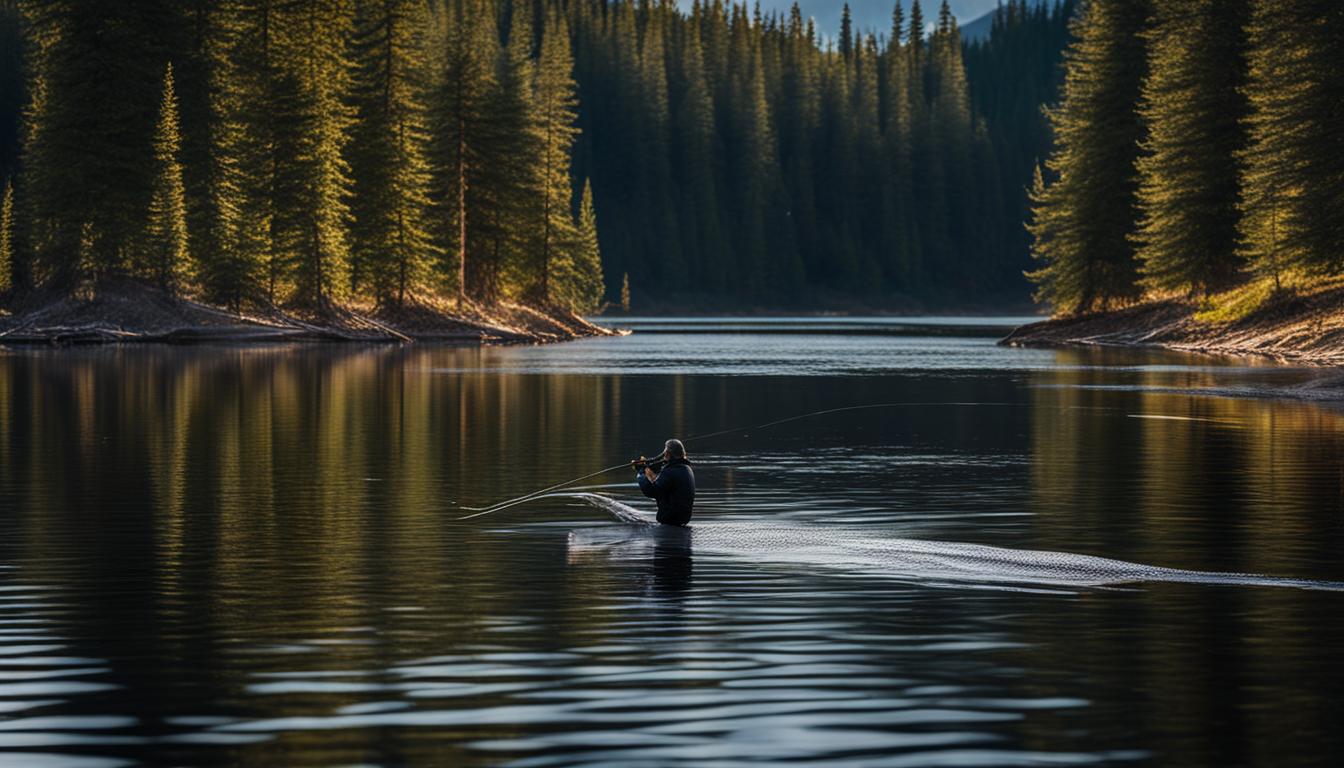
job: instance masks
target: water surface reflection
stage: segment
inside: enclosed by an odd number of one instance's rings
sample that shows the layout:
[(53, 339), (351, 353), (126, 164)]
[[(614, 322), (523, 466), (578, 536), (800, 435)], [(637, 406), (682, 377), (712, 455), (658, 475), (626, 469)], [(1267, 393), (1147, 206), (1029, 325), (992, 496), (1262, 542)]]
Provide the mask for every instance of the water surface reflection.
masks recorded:
[[(672, 333), (541, 348), (470, 350), (425, 347), (147, 348), (6, 351), (0, 367), (0, 763), (104, 764), (739, 764), (774, 759), (845, 765), (1168, 763), (1186, 765), (1323, 764), (1336, 749), (1344, 612), (1338, 593), (1165, 583), (1007, 591), (896, 580), (774, 551), (768, 561), (704, 546), (696, 531), (624, 538), (608, 516), (577, 499), (549, 498), (473, 522), (453, 523), (458, 504), (484, 505), (647, 452), (664, 439), (858, 403), (910, 404), (735, 433), (690, 446), (701, 485), (698, 520), (763, 533), (801, 525), (873, 535), (1080, 553), (1175, 568), (1344, 580), (1344, 416), (1329, 405), (1225, 396), (1322, 380), (1322, 372), (1180, 356), (1004, 350), (984, 339)], [(622, 472), (586, 489), (647, 509)]]

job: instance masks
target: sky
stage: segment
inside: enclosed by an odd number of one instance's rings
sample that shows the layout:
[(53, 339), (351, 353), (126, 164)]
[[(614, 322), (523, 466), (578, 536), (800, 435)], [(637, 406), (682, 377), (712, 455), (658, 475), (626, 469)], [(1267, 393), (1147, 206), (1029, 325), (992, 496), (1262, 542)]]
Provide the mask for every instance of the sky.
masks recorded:
[[(848, 0), (857, 29), (874, 30), (883, 33), (888, 32), (895, 0)], [(816, 20), (819, 32), (831, 36), (838, 32), (844, 0), (797, 0), (805, 18), (810, 16)], [(998, 0), (950, 0), (950, 6), (959, 23), (969, 22), (993, 10), (998, 4)], [(761, 5), (764, 10), (776, 9), (786, 13), (795, 0), (761, 0)], [(941, 0), (921, 0), (927, 20), (935, 20)], [(692, 0), (680, 0), (682, 7), (689, 9)], [(902, 4), (908, 8), (912, 0), (901, 0)]]

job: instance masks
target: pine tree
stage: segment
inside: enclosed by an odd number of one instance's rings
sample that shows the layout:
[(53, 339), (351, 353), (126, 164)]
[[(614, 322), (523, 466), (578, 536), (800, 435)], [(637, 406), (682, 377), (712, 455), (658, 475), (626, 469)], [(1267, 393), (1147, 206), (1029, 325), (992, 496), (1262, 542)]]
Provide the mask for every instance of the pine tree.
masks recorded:
[[(921, 0), (913, 0), (910, 10), (909, 28), (906, 49), (910, 59), (909, 69), (912, 75), (920, 77), (922, 83), (923, 63), (925, 52), (924, 42), (926, 35)], [(924, 91), (920, 90), (918, 95), (922, 97)]]
[(978, 187), (974, 179), (972, 157), (977, 136), (971, 115), (959, 28), (945, 0), (940, 5), (938, 25), (930, 40), (928, 84), (930, 91), (930, 118), (934, 127), (930, 132), (935, 159), (926, 172), (929, 178), (926, 221), (926, 242), (939, 260), (939, 270), (946, 284), (973, 286), (979, 277), (973, 261), (985, 241), (974, 232), (983, 219), (974, 200)]
[(1142, 34), (1147, 25), (1149, 3), (1136, 0), (1090, 0), (1074, 22), (1075, 41), (1068, 54), (1066, 80), (1061, 104), (1049, 112), (1057, 143), (1047, 167), (1058, 180), (1034, 189), (1031, 231), (1035, 239), (1034, 253), (1045, 265), (1029, 276), (1041, 286), (1037, 296), (1063, 314), (1108, 307), (1140, 296), (1132, 237), (1138, 222), (1136, 160), (1144, 129), (1136, 108), (1146, 68)]
[(1138, 160), (1142, 219), (1138, 239), (1145, 285), (1157, 290), (1208, 290), (1227, 286), (1238, 273), (1239, 158), (1247, 143), (1244, 121), (1249, 111), (1244, 93), (1246, 74), (1244, 29), (1249, 13), (1248, 0), (1167, 0), (1157, 6), (1154, 26), (1147, 35), (1150, 73), (1143, 89), (1142, 116), (1149, 129), (1143, 146), (1147, 154)]
[(600, 310), (605, 292), (600, 248), (591, 185), (585, 180), (577, 221), (574, 226), (574, 236), (571, 247), (572, 253), (565, 266), (557, 293), (563, 303), (573, 311), (583, 314), (590, 314)]
[(997, 10), (989, 38), (963, 46), (969, 88), (974, 112), (983, 118), (994, 171), (999, 180), (994, 198), (1002, 202), (995, 209), (994, 228), (988, 234), (996, 248), (987, 250), (995, 259), (983, 267), (986, 279), (1000, 286), (1015, 286), (1023, 271), (1031, 267), (1029, 232), (1021, 224), (1028, 216), (1030, 181), (1041, 160), (1051, 152), (1053, 138), (1041, 105), (1055, 102), (1062, 77), (1061, 56), (1069, 38), (1068, 21), (1074, 14), (1075, 0), (1064, 0), (1049, 6), (1030, 4), (1025, 0), (1012, 0)]
[(570, 257), (565, 245), (575, 240), (571, 210), (572, 184), (569, 171), (572, 148), (577, 132), (575, 126), (578, 106), (572, 74), (573, 66), (569, 44), (569, 34), (562, 18), (553, 18), (543, 36), (533, 89), (534, 109), (541, 142), (537, 172), (539, 176), (537, 240), (534, 246), (539, 260), (536, 286), (531, 292), (543, 305), (558, 298), (552, 278), (557, 266), (564, 270), (563, 263)]
[(714, 108), (697, 33), (692, 30), (688, 35), (682, 57), (679, 87), (672, 112), (675, 128), (673, 132), (674, 172), (679, 198), (676, 202), (684, 247), (693, 255), (687, 267), (691, 284), (701, 286), (703, 290), (712, 291), (722, 286), (718, 273), (713, 267), (724, 244), (720, 221), (715, 160), (716, 134)]
[[(882, 49), (848, 20), (834, 49), (796, 7), (785, 16), (719, 0), (695, 3), (684, 16), (672, 0), (597, 2), (547, 0), (154, 0), (120, 5), (81, 0), (22, 0), (26, 12), (24, 162), (16, 188), (14, 281), (68, 291), (126, 274), (159, 279), (145, 264), (148, 244), (166, 232), (146, 226), (144, 212), (172, 208), (155, 161), (154, 114), (166, 62), (172, 60), (191, 272), (174, 272), (181, 288), (229, 306), (286, 302), (317, 310), (352, 295), (388, 306), (425, 292), (568, 303), (585, 237), (571, 179), (591, 178), (590, 206), (604, 208), (599, 248), (615, 295), (632, 273), (636, 289), (689, 290), (765, 302), (815, 298), (804, 286), (857, 291), (998, 290), (1019, 252), (1008, 233), (1023, 209), (1021, 184), (1048, 139), (1035, 105), (1051, 98), (1053, 54), (1031, 51), (1059, 45), (1070, 0), (1049, 13), (1013, 0), (999, 14), (990, 44), (962, 46), (946, 2), (929, 38), (918, 6), (907, 24), (896, 8), (891, 41)], [(1031, 88), (1000, 87), (1029, 60)], [(1309, 231), (1284, 210), (1284, 232)], [(15, 0), (0, 0), (0, 40), (7, 39), (4, 10)], [(14, 100), (0, 77), (0, 110)]]
[(13, 184), (7, 181), (4, 188), (3, 199), (0, 203), (0, 293), (8, 292), (14, 284), (12, 277), (13, 264), (16, 260), (14, 251)]
[(516, 4), (510, 13), (508, 43), (497, 60), (495, 84), (485, 103), (483, 140), (479, 145), (481, 159), (474, 178), (468, 181), (468, 210), (480, 212), (477, 226), (468, 229), (468, 294), (490, 301), (521, 292), (532, 283), (534, 259), (527, 251), (528, 245), (535, 242), (536, 230), (533, 213), (538, 181), (540, 142), (532, 100), (534, 36), (530, 5)]
[[(775, 152), (769, 105), (764, 80), (763, 63), (759, 46), (745, 39), (739, 46), (738, 54), (742, 61), (734, 81), (732, 102), (735, 106), (732, 122), (733, 128), (727, 141), (734, 163), (730, 169), (735, 183), (738, 221), (735, 265), (740, 271), (740, 279), (749, 291), (761, 292), (769, 282), (767, 272), (767, 251), (766, 208), (774, 192)], [(738, 23), (739, 29), (747, 23), (743, 21)]]
[(631, 296), (629, 276), (628, 272), (623, 274), (620, 296), (620, 305), (622, 312), (629, 313), (631, 308)]
[(347, 152), (354, 195), (351, 199), (351, 289), (359, 291), (367, 286), (380, 306), (405, 304), (408, 293), (424, 286), (436, 258), (427, 224), (430, 177), (426, 154), (427, 133), (426, 94), (427, 61), (422, 38), (428, 31), (428, 10), (423, 0), (361, 0), (357, 10), (357, 28), (353, 47), (354, 71), (353, 83), (356, 123)]
[(27, 44), (22, 27), (22, 19), (16, 0), (0, 0), (0, 184), (13, 180), (17, 172), (21, 130), (21, 119), (27, 97), (24, 80), (25, 61)]
[(912, 264), (911, 271), (917, 278), (931, 271), (929, 266), (934, 263), (924, 235), (931, 201), (935, 196), (936, 185), (931, 182), (934, 171), (933, 143), (935, 132), (929, 112), (927, 89), (928, 61), (925, 22), (920, 0), (912, 0), (905, 50), (908, 103), (910, 107), (909, 172), (912, 204), (906, 219), (909, 225), (905, 234)]
[[(15, 260), (11, 264), (11, 280), (17, 292), (25, 292), (45, 283), (43, 272), (44, 263), (39, 254), (48, 245), (52, 226), (42, 218), (43, 208), (28, 194), (21, 194), (15, 210)], [(44, 176), (33, 171), (33, 165), (45, 162), (43, 156), (51, 150), (41, 129), (46, 121), (46, 88), (40, 65), (34, 62), (28, 84), (30, 100), (23, 114), (21, 137), (25, 165), (20, 169), (17, 186), (27, 192), (46, 180)]]
[(880, 112), (879, 65), (876, 41), (869, 36), (858, 44), (852, 58), (849, 120), (853, 122), (854, 164), (849, 175), (858, 197), (848, 208), (853, 218), (850, 230), (858, 240), (858, 253), (855, 260), (855, 272), (850, 278), (856, 291), (869, 292), (882, 284), (882, 268), (891, 268), (888, 257), (877, 248), (882, 232), (881, 223), (886, 214), (882, 207), (881, 189), (884, 179), (884, 170), (880, 161), (883, 155)]
[(855, 47), (851, 11), (848, 3), (844, 3), (842, 10), (839, 46), (839, 50), (842, 56), (846, 59), (850, 59), (854, 54)]
[(662, 249), (667, 255), (650, 266), (646, 274), (666, 290), (679, 290), (685, 288), (685, 266), (680, 235), (671, 203), (674, 197), (670, 162), (671, 130), (667, 60), (663, 28), (667, 13), (651, 10), (644, 31), (638, 54), (635, 88), (638, 102), (633, 115), (634, 141), (632, 145), (636, 160), (637, 204), (641, 208), (643, 250)]
[(275, 140), (274, 210), (273, 241), (278, 266), (287, 271), (293, 287), (293, 300), (303, 306), (322, 309), (348, 294), (349, 249), (347, 232), (349, 181), (343, 149), (352, 114), (344, 101), (350, 69), (346, 50), (353, 16), (349, 0), (295, 0), (282, 11), (277, 61), (279, 82), (277, 125), (281, 128)]
[[(623, 218), (611, 221), (602, 234), (605, 252), (608, 256), (613, 278), (612, 293), (619, 291), (619, 276), (630, 267), (636, 267), (636, 281), (645, 274), (647, 260), (641, 257), (650, 247), (647, 220), (650, 206), (648, 186), (645, 181), (647, 159), (640, 150), (645, 141), (645, 128), (638, 119), (643, 110), (638, 37), (633, 2), (612, 3), (605, 19), (593, 23), (601, 28), (598, 37), (600, 51), (589, 73), (588, 83), (602, 83), (603, 109), (585, 129), (592, 143), (606, 149), (595, 156), (592, 168), (576, 168), (574, 173), (591, 178), (599, 205), (621, 205)], [(632, 226), (637, 218), (642, 226)]]
[(434, 244), (442, 259), (439, 270), (445, 285), (456, 294), (459, 304), (467, 299), (467, 269), (469, 245), (478, 238), (475, 231), (489, 213), (477, 204), (481, 197), (477, 185), (489, 171), (485, 151), (490, 145), (489, 109), (497, 87), (496, 64), (500, 48), (493, 20), (493, 7), (483, 0), (457, 0), (444, 9), (437, 44), (443, 52), (432, 87), (431, 137), (428, 152), (430, 168), (432, 213), (431, 226)]
[(897, 1), (894, 5), (892, 26), (885, 58), (883, 142), (886, 173), (883, 186), (882, 249), (890, 257), (888, 278), (895, 285), (907, 290), (917, 280), (911, 256), (911, 246), (908, 235), (908, 219), (912, 203), (910, 179), (911, 167), (912, 115), (909, 70), (909, 59), (902, 44), (905, 35), (902, 5)]
[(819, 231), (817, 190), (818, 154), (817, 138), (821, 123), (821, 92), (820, 53), (808, 39), (800, 8), (795, 2), (790, 10), (788, 25), (782, 40), (781, 72), (777, 108), (774, 112), (782, 184), (788, 223), (780, 229), (795, 242), (801, 265), (800, 281), (823, 272), (821, 261), (825, 249)]
[(227, 65), (222, 56), (227, 24), (223, 16), (227, 3), (220, 0), (179, 0), (179, 29), (171, 54), (174, 71), (174, 88), (177, 95), (181, 138), (181, 146), (178, 155), (182, 168), (187, 219), (188, 247), (197, 283), (204, 283), (209, 266), (223, 258), (219, 222), (222, 216), (217, 206), (221, 196), (222, 164), (227, 158), (214, 152), (218, 139), (218, 114), (215, 108), (220, 96), (221, 70)]
[(1272, 276), (1278, 285), (1284, 272), (1296, 268), (1315, 274), (1344, 271), (1344, 119), (1339, 106), (1344, 100), (1344, 83), (1338, 75), (1344, 43), (1344, 18), (1339, 4), (1325, 0), (1292, 0), (1274, 3), (1256, 0), (1249, 29), (1251, 43), (1248, 95), (1252, 112), (1249, 120), (1250, 146), (1245, 155), (1242, 191), (1244, 253), (1255, 273)]
[(196, 238), (205, 250), (195, 253), (204, 297), (239, 310), (246, 303), (277, 303), (285, 270), (276, 247), (276, 173), (279, 167), (280, 69), (277, 64), (279, 12), (271, 0), (224, 0), (212, 15), (216, 38), (208, 48), (210, 77), (208, 169), (197, 171), (210, 180), (203, 208), (207, 210), (209, 233)]
[[(32, 44), (25, 33), (24, 21), (18, 0), (0, 0), (0, 185), (12, 187), (19, 183), (20, 171), (19, 161), (20, 149), (30, 128), (24, 118), (31, 108), (30, 89), (26, 76), (32, 57)], [(9, 229), (9, 258), (3, 267), (10, 290), (16, 294), (24, 292), (28, 285), (26, 263), (20, 254), (25, 250), (21, 244), (20, 221), (24, 218), (20, 206), (11, 200), (11, 217)]]
[(174, 5), (166, 0), (147, 0), (143, 3), (105, 3), (94, 0), (25, 0), (22, 5), (29, 29), (34, 77), (24, 161), (25, 229), (31, 232), (34, 267), (41, 282), (53, 290), (67, 292), (128, 273), (152, 187), (154, 116), (161, 83), (163, 61), (157, 54), (165, 32), (173, 28)]
[(971, 135), (972, 122), (959, 28), (946, 0), (940, 6), (939, 25), (931, 42), (933, 101), (937, 121), (947, 134), (957, 139), (964, 139)]
[(172, 64), (167, 65), (163, 79), (163, 94), (153, 141), (154, 182), (145, 225), (145, 243), (135, 272), (167, 291), (179, 291), (184, 272), (189, 265), (187, 216), (182, 167), (179, 158), (181, 139)]
[(1344, 108), (1344, 78), (1339, 75), (1344, 69), (1344, 5), (1326, 0), (1318, 0), (1313, 6), (1312, 22), (1308, 27), (1308, 49), (1314, 75), (1310, 80), (1310, 96), (1305, 105), (1302, 124), (1310, 129), (1311, 137), (1303, 146), (1311, 153), (1304, 158), (1302, 182), (1304, 193), (1301, 220), (1304, 238), (1313, 254), (1310, 268), (1316, 272), (1339, 274), (1344, 271)]

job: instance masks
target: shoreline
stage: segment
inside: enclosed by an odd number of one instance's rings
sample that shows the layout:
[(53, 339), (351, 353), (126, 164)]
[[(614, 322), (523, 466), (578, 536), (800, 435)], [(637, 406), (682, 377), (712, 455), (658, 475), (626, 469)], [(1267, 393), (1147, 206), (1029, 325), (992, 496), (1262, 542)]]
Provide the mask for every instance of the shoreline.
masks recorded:
[(1166, 350), (1214, 355), (1269, 358), (1278, 362), (1326, 367), (1344, 365), (1344, 288), (1334, 288), (1310, 294), (1277, 297), (1239, 318), (1218, 322), (1197, 318), (1200, 308), (1195, 302), (1184, 300), (1153, 301), (1117, 310), (1057, 318), (1021, 326), (998, 342), (1003, 346), (1026, 347), (1092, 346)]
[(419, 302), (392, 309), (367, 312), (335, 305), (320, 313), (303, 313), (272, 308), (242, 313), (174, 296), (133, 282), (100, 288), (92, 298), (63, 297), (34, 302), (19, 312), (0, 315), (0, 346), (55, 346), (136, 343), (188, 344), (207, 343), (434, 343), (466, 346), (552, 343), (590, 337), (623, 335), (621, 331), (599, 326), (565, 309), (538, 308), (507, 302), (485, 305), (469, 302), (463, 311)]

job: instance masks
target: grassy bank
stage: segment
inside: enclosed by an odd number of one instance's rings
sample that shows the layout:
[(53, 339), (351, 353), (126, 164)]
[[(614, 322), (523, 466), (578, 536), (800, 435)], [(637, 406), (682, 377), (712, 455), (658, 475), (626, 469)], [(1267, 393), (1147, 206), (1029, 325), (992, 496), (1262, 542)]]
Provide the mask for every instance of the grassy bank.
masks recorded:
[(591, 323), (564, 309), (536, 308), (508, 302), (488, 304), (468, 303), (460, 309), (452, 304), (410, 303), (402, 307), (331, 306), (318, 311), (275, 307), (240, 312), (170, 295), (139, 283), (127, 281), (101, 287), (91, 296), (30, 297), (0, 316), (0, 344), (52, 344), (126, 342), (189, 343), (211, 341), (238, 342), (301, 341), (344, 342), (431, 342), (469, 344), (543, 343), (615, 333)]
[(1308, 281), (1277, 291), (1260, 282), (1202, 300), (1176, 299), (1155, 300), (1119, 310), (1057, 318), (1020, 327), (1001, 342), (1010, 346), (1094, 345), (1161, 348), (1218, 354), (1267, 356), (1279, 360), (1322, 365), (1344, 365), (1344, 279)]

